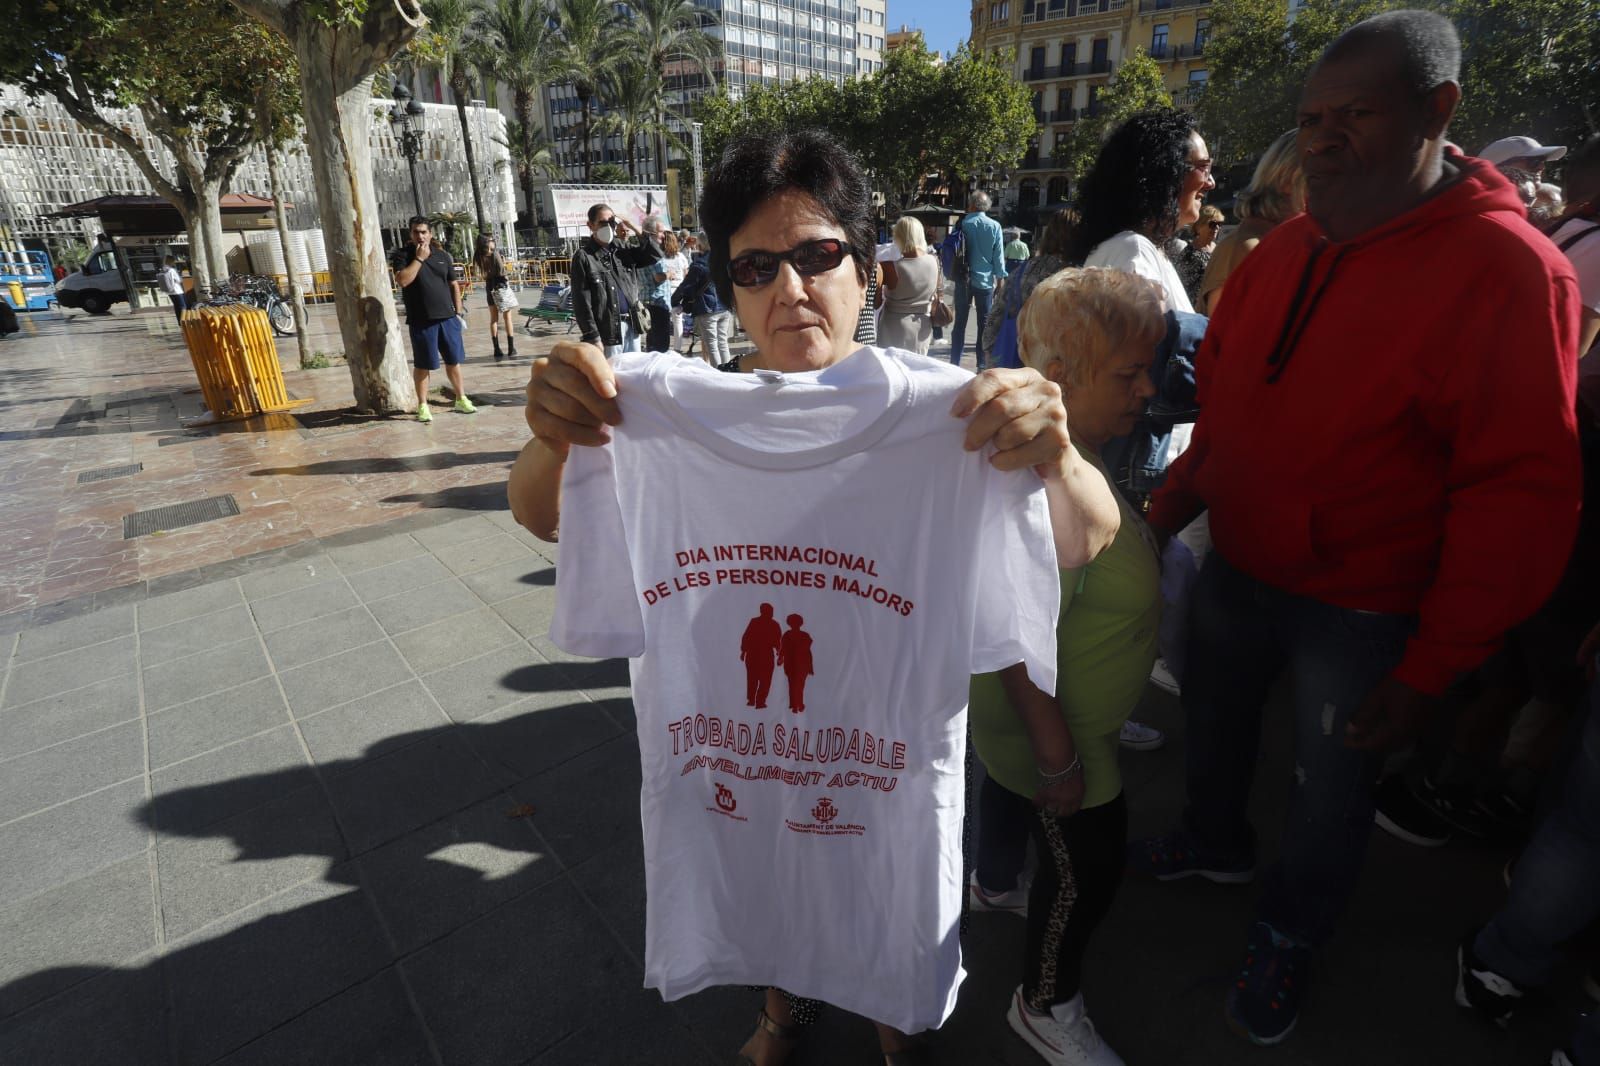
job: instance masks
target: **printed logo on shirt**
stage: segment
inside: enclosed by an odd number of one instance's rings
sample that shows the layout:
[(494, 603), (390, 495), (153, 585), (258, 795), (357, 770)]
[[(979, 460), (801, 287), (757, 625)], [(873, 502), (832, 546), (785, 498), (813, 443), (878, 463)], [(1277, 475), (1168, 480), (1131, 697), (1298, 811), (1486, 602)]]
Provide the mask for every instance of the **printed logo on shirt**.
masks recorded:
[(786, 819), (786, 827), (793, 832), (813, 835), (836, 836), (864, 836), (866, 829), (865, 825), (836, 821), (841, 813), (829, 796), (822, 796), (811, 809), (812, 822), (806, 823)]
[(794, 714), (805, 711), (804, 692), (807, 678), (814, 673), (812, 637), (803, 630), (804, 618), (791, 612), (785, 619), (788, 629), (784, 630), (776, 620), (772, 603), (760, 603), (757, 615), (749, 620), (740, 643), (740, 659), (746, 667), (746, 707), (765, 710), (775, 665), (782, 668), (787, 682), (788, 709)]
[(707, 812), (719, 814), (741, 822), (749, 821), (747, 817), (736, 814), (738, 803), (731, 790), (722, 783), (715, 783), (714, 806), (709, 806), (705, 808)]

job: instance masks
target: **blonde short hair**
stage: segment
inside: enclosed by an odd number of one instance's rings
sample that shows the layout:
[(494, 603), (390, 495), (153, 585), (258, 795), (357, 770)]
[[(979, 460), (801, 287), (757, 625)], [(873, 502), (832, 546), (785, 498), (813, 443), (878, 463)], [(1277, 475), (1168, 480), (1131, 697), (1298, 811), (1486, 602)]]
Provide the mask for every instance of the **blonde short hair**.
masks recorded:
[(1220, 209), (1212, 205), (1206, 205), (1202, 207), (1196, 224), (1209, 223), (1215, 226), (1219, 226), (1224, 222), (1225, 216)]
[(924, 227), (920, 220), (912, 216), (902, 216), (893, 227), (892, 236), (894, 243), (903, 254), (922, 254), (928, 249)]
[(1305, 194), (1305, 180), (1301, 165), (1301, 157), (1296, 148), (1296, 131), (1291, 130), (1279, 136), (1259, 160), (1249, 185), (1235, 196), (1235, 213), (1241, 220), (1256, 219), (1276, 224), (1286, 220), (1303, 209)]
[(1152, 281), (1124, 271), (1099, 268), (1067, 268), (1041, 282), (1026, 300), (1018, 319), (1019, 354), (1024, 364), (1043, 373), (1054, 358), (1065, 361), (1064, 383), (1081, 386), (1092, 380), (1112, 357), (1131, 345), (1148, 345), (1152, 349), (1163, 340), (1166, 331), (1162, 288)]

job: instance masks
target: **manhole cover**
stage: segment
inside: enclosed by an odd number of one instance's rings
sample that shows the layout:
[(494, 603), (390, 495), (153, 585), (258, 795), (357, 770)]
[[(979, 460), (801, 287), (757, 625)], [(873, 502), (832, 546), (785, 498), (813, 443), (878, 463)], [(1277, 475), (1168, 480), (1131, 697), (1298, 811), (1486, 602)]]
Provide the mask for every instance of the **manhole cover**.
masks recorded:
[(108, 467), (90, 470), (79, 473), (77, 483), (82, 484), (130, 476), (138, 473), (143, 470), (142, 462), (125, 465)]
[(157, 532), (210, 521), (240, 514), (235, 498), (230, 494), (131, 513), (124, 517), (124, 540)]

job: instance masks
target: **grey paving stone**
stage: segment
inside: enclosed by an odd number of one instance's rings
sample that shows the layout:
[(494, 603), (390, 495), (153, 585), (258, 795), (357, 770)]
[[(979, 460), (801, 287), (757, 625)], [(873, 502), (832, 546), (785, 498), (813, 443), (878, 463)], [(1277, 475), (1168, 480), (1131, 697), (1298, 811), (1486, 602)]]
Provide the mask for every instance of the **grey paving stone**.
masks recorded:
[(140, 855), (0, 910), (0, 1018), (13, 1013), (156, 945), (151, 876), (147, 857)]
[(222, 821), (205, 826), (199, 837), (163, 834), (157, 849), (160, 878), (160, 903), (167, 937), (177, 939), (301, 882), (318, 877), (346, 856), (338, 826), (321, 789), (308, 782), (306, 786)]
[(524, 638), (545, 638), (548, 634), (556, 604), (554, 589), (535, 589), (492, 605), (493, 609)]
[(210, 651), (144, 669), (143, 678), (146, 711), (152, 712), (238, 686), (245, 682), (267, 675), (271, 670), (258, 637), (253, 636)]
[(239, 740), (289, 723), (288, 710), (275, 678), (267, 676), (238, 687), (171, 707), (148, 716), (147, 725), (150, 767), (159, 769)]
[(453, 573), (460, 575), (476, 572), (494, 566), (531, 557), (542, 567), (543, 562), (529, 546), (508, 535), (496, 532), (492, 535), (441, 550), (438, 557)]
[(463, 809), (504, 787), (509, 779), (483, 763), (464, 741), (444, 726), (432, 736), (390, 752), (381, 745), (369, 753), (362, 763), (348, 772), (328, 778), (327, 789), (353, 852), (358, 855), (423, 825)]
[(362, 765), (361, 759), (375, 746), (383, 742), (394, 746), (407, 736), (415, 737), (427, 730), (449, 725), (420, 681), (414, 680), (368, 695), (299, 720), (300, 728), (315, 761), (328, 774), (347, 772)]
[(616, 1021), (634, 1010), (649, 1011), (648, 998), (637, 988), (642, 977), (591, 908), (564, 879), (525, 894), (412, 955), (400, 964), (416, 991), (445, 1061), (480, 1066), (507, 1066), (529, 1060), (604, 1020)]
[(133, 721), (0, 763), (0, 822), (5, 822), (117, 782), (142, 775), (144, 768), (143, 734), (139, 722)]
[(494, 536), (502, 532), (499, 526), (490, 521), (487, 516), (473, 516), (415, 530), (411, 535), (433, 554), (442, 558), (471, 542)]
[(307, 716), (344, 702), (387, 688), (412, 677), (412, 673), (397, 652), (386, 641), (367, 645), (290, 670), (281, 671), (279, 676), (295, 717)]
[(5, 704), (7, 708), (63, 693), (105, 679), (131, 673), (135, 665), (135, 638), (128, 636), (64, 653), (50, 658), (16, 665), (10, 670), (5, 691)]
[(500, 766), (516, 778), (527, 777), (557, 765), (622, 734), (618, 724), (591, 701), (560, 693), (534, 696), (497, 708), (461, 727), (466, 739), (485, 760)]
[(630, 839), (605, 848), (570, 869), (570, 877), (605, 918), (607, 923), (636, 954), (642, 957), (645, 943), (646, 915), (646, 895), (638, 889), (644, 884), (644, 865), (642, 839)]
[(236, 580), (222, 580), (159, 596), (154, 595), (137, 605), (138, 623), (141, 629), (157, 628), (177, 621), (225, 609), (244, 601)]
[[(207, 1063), (244, 1046), (343, 991), (370, 978), (390, 964), (389, 954), (369, 900), (346, 884), (315, 882), (290, 890), (196, 935), (163, 961), (169, 985), (176, 1060), (181, 1063)], [(329, 880), (343, 880), (336, 871)]]
[(426, 675), (423, 680), (448, 715), (456, 722), (469, 721), (497, 708), (523, 699), (531, 691), (507, 684), (507, 678), (528, 667), (537, 657), (525, 646), (519, 643)]
[(162, 836), (196, 835), (217, 822), (262, 805), (289, 792), (310, 786), (316, 780), (292, 727), (288, 725), (151, 773), (154, 800), (150, 817)]
[(518, 634), (489, 607), (481, 607), (474, 611), (454, 616), (395, 636), (394, 643), (417, 674), (427, 673), (477, 656), (485, 652), (520, 641)]
[(250, 608), (262, 633), (269, 633), (298, 624), (336, 614), (357, 605), (357, 600), (342, 576), (335, 575), (331, 579), (271, 597), (252, 601)]
[(436, 1066), (420, 1021), (412, 1009), (396, 970), (390, 967), (305, 1012), (218, 1061), (218, 1066), (324, 1066), (334, 1063), (344, 1066)]
[(158, 665), (185, 656), (214, 649), (255, 636), (255, 628), (249, 609), (242, 604), (217, 612), (181, 621), (156, 629), (143, 631), (140, 636), (139, 653), (142, 664), (147, 667)]
[[(562, 869), (524, 818), (507, 816), (521, 805), (515, 798), (499, 793), (482, 803), (414, 831), (360, 857), (358, 862), (403, 956), (505, 902), (560, 875)], [(628, 887), (636, 894), (642, 880)]]
[[(517, 783), (512, 792), (535, 807), (534, 825), (565, 866), (576, 866), (609, 847), (641, 838), (639, 801), (640, 765), (636, 739), (630, 735), (618, 738), (551, 769)], [(604, 788), (595, 788), (594, 782), (604, 782)]]
[(58, 654), (131, 634), (135, 626), (134, 606), (128, 605), (97, 611), (22, 632), (15, 653), (17, 662), (24, 662)]
[(550, 565), (535, 553), (466, 576), (461, 580), (486, 603), (495, 604), (526, 592), (529, 588), (553, 584), (553, 572)]
[(137, 676), (126, 674), (0, 712), (0, 759), (7, 758), (139, 717), (139, 688)]
[(364, 542), (329, 548), (327, 553), (343, 573), (350, 575), (390, 563), (423, 555), (426, 550), (409, 535), (397, 534)]
[(0, 827), (0, 899), (20, 899), (66, 883), (145, 850), (149, 842), (148, 830), (138, 819), (138, 810), (144, 805), (144, 781), (136, 779)]
[(383, 639), (385, 634), (366, 608), (358, 606), (338, 613), (266, 634), (264, 639), (275, 667), (281, 671)]
[(415, 558), (392, 563), (351, 575), (347, 579), (358, 596), (364, 601), (369, 602), (423, 587), (450, 576), (449, 571), (432, 555), (424, 555)]
[(166, 1014), (158, 963), (146, 963), (131, 970), (104, 971), (98, 968), (66, 967), (24, 980), (51, 983), (68, 982), (76, 986), (22, 1014), (0, 1022), (0, 1062), (22, 1066), (83, 1066), (103, 1064), (168, 1064)]
[(91, 613), (94, 609), (94, 594), (86, 593), (68, 599), (33, 607), (31, 620), (33, 625), (42, 626), (57, 622), (75, 618)]
[(390, 634), (398, 634), (479, 608), (484, 604), (457, 579), (450, 578), (424, 587), (383, 599), (369, 602), (368, 607), (381, 626)]
[[(653, 1066), (722, 1066), (747, 1035), (750, 1025), (747, 1016), (760, 999), (752, 993), (743, 993), (739, 1003), (728, 1011), (745, 1031), (736, 1039), (707, 1048), (705, 1037), (691, 1028), (674, 1005), (664, 1004), (656, 993), (630, 987), (624, 992), (610, 1018), (594, 1022), (568, 1034), (560, 1044), (529, 1060), (529, 1066), (589, 1066), (598, 1062), (649, 1063)], [(853, 1042), (863, 1048), (875, 1046), (869, 1036)], [(959, 1066), (982, 1066), (976, 1060), (964, 1059)], [(796, 1055), (793, 1062), (813, 1061)]]
[(141, 602), (148, 597), (148, 581), (139, 581), (109, 589), (97, 591), (94, 595), (94, 604), (96, 612), (108, 607)]
[(280, 565), (254, 570), (239, 579), (244, 598), (251, 601), (268, 598), (316, 584), (340, 573), (328, 554), (319, 552), (315, 555), (285, 562)]
[(11, 647), (11, 640), (20, 632), (28, 628), (32, 624), (33, 612), (31, 608), (0, 614), (0, 647), (4, 647), (8, 657)]

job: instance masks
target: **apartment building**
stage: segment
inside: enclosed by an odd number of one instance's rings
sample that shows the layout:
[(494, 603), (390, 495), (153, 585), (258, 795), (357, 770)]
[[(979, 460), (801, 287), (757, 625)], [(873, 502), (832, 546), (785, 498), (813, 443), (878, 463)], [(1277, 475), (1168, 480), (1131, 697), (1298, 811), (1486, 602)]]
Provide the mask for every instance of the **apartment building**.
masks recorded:
[(1012, 63), (1016, 78), (1031, 90), (1039, 132), (997, 199), (1004, 213), (1029, 216), (1036, 208), (1070, 199), (1070, 175), (1053, 160), (1053, 148), (1067, 139), (1076, 122), (1098, 111), (1098, 98), (1135, 48), (1142, 48), (1162, 65), (1167, 88), (1180, 106), (1194, 102), (1205, 81), (1204, 50), (1209, 31), (1209, 0), (975, 0), (971, 14), (973, 47)]

